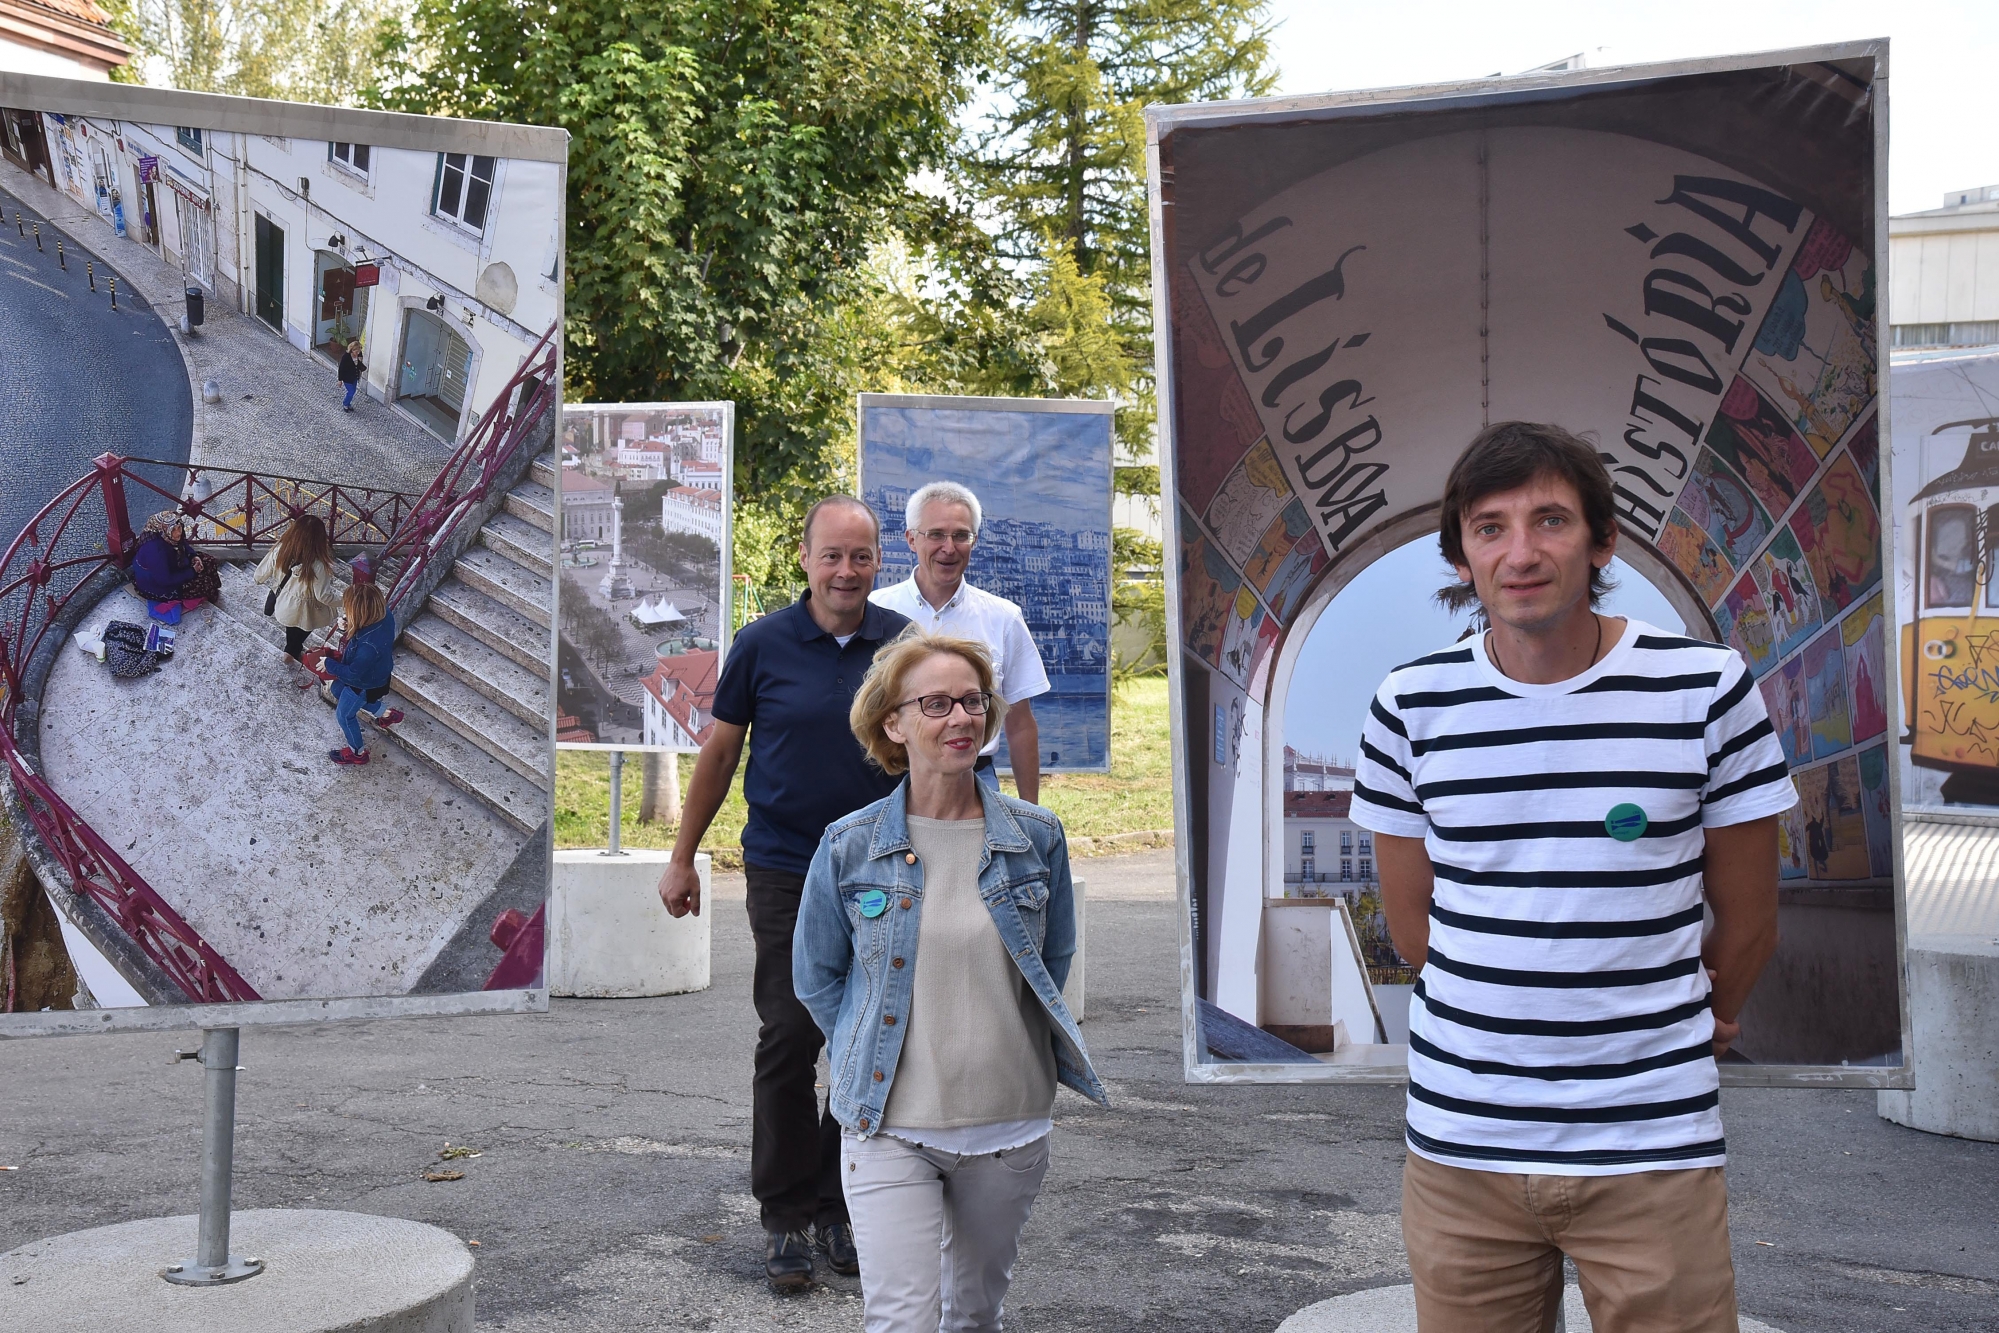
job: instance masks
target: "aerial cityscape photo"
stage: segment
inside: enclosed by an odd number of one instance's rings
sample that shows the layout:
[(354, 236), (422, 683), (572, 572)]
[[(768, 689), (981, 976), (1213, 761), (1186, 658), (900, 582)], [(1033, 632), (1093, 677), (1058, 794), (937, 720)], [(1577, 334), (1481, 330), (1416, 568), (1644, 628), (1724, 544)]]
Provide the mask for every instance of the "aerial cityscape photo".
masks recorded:
[(728, 633), (728, 515), (734, 408), (725, 402), (684, 404), (576, 405), (564, 408), (560, 442), (562, 529), (557, 740), (559, 745), (697, 751), (713, 727), (710, 709)]

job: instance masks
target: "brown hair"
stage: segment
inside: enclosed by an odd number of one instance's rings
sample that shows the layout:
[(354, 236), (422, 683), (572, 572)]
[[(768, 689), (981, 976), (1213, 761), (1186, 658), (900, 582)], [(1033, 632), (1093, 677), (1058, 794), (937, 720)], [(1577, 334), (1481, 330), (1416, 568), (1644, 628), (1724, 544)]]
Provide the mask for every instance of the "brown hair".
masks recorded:
[(278, 543), (274, 561), (275, 567), (282, 572), (297, 568), (308, 576), (314, 565), (323, 565), (330, 572), (333, 566), (331, 545), (324, 522), (317, 515), (305, 514), (294, 519)]
[[(890, 644), (878, 652), (853, 701), (849, 716), (851, 730), (874, 764), (890, 775), (899, 775), (909, 768), (905, 747), (889, 738), (883, 725), (905, 700), (906, 680), (914, 668), (935, 655), (957, 655), (972, 665), (982, 690), (990, 694), (994, 692), (994, 673), (986, 646), (967, 638), (928, 634), (912, 625)], [(999, 731), (1006, 702), (995, 695), (986, 713), (981, 746), (992, 741)]]
[(357, 582), (349, 585), (344, 591), (342, 603), (347, 622), (347, 633), (351, 636), (383, 619), (387, 613), (386, 599), (378, 584)]
[[(1442, 504), (1439, 544), (1444, 559), (1453, 567), (1468, 566), (1461, 535), (1464, 517), (1476, 503), (1494, 494), (1516, 489), (1544, 476), (1569, 482), (1578, 494), (1595, 549), (1612, 542), (1616, 529), (1613, 483), (1595, 448), (1578, 436), (1556, 425), (1506, 420), (1486, 427), (1465, 448), (1449, 473)], [(1436, 594), (1438, 601), (1453, 611), (1478, 604), (1477, 593), (1470, 582), (1448, 585)], [(1603, 568), (1592, 568), (1589, 589), (1593, 608), (1616, 585)]]

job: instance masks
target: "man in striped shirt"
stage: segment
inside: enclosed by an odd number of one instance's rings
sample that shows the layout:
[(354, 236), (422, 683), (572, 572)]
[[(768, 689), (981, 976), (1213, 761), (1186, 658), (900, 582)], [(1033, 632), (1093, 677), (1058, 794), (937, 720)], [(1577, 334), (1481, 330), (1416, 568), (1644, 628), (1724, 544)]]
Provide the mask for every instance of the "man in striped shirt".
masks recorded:
[(1573, 1259), (1598, 1333), (1736, 1333), (1716, 1059), (1740, 1031), (1734, 1020), (1776, 944), (1777, 815), (1797, 799), (1759, 692), (1737, 652), (1596, 612), (1617, 538), (1611, 481), (1593, 448), (1560, 428), (1509, 421), (1484, 429), (1455, 464), (1444, 497), (1439, 545), (1462, 581), (1441, 599), (1482, 608), (1487, 631), (1390, 673), (1365, 722), (1351, 817), (1374, 832), (1385, 911), (1399, 953), (1422, 968), (1412, 999), (1403, 1222), (1422, 1333), (1538, 1333), (1555, 1327), (1565, 1253)]

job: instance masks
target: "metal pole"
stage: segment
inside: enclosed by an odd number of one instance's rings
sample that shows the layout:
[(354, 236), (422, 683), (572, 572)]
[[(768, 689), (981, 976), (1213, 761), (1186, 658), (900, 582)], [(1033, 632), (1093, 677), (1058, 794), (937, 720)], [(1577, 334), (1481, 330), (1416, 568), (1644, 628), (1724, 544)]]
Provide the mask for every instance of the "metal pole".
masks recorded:
[[(193, 1260), (169, 1266), (161, 1275), (172, 1284), (195, 1286), (223, 1285), (246, 1279), (264, 1271), (261, 1258), (239, 1258), (229, 1254), (237, 1061), (239, 1053), (239, 1030), (235, 1028), (206, 1029), (198, 1059), (204, 1070), (205, 1096), (204, 1137), (197, 1253)], [(193, 1053), (177, 1053), (178, 1060)]]
[(625, 752), (613, 749), (610, 753), (609, 782), (609, 834), (607, 850), (602, 855), (619, 856), (625, 855), (621, 849), (622, 773)]

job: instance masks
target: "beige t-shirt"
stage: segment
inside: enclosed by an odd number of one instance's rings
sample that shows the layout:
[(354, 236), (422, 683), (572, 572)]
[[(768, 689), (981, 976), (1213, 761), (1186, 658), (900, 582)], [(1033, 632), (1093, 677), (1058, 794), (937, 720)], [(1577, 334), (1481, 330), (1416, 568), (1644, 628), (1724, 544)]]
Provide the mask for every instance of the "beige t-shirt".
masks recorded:
[(924, 887), (911, 1005), (900, 1058), (884, 1113), (884, 1128), (956, 1128), (1049, 1117), (1057, 1087), (1055, 1060), (1047, 1014), (1010, 956), (978, 890), (978, 870), (984, 851), (984, 820), (948, 821), (908, 817), (911, 847), (922, 865)]

